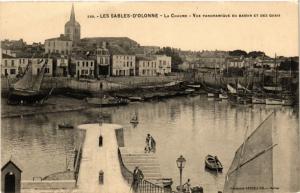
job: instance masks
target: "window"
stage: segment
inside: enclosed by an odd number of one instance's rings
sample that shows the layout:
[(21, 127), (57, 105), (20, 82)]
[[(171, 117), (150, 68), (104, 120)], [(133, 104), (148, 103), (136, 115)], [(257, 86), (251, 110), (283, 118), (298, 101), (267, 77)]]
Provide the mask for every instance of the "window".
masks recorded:
[(49, 68), (45, 68), (44, 71), (44, 73), (49, 73), (50, 72)]
[(86, 67), (88, 67), (88, 61), (86, 61)]
[(90, 64), (91, 62), (91, 67), (93, 67), (93, 62), (91, 60)]
[(10, 69), (10, 74), (16, 74), (16, 69)]
[(80, 64), (78, 60), (77, 63), (78, 68)]
[(5, 66), (6, 68), (7, 64), (7, 60), (4, 60)]
[(12, 67), (14, 67), (14, 60), (12, 60), (11, 63)]

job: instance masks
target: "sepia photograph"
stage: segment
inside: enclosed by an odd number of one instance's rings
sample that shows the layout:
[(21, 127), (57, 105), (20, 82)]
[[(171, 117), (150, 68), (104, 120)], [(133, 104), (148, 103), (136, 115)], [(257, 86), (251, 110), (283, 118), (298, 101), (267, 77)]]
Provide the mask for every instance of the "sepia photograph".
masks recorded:
[(34, 2), (0, 2), (1, 92), (1, 193), (295, 193), (300, 192), (300, 140), (299, 117), (299, 8), (298, 1), (196, 1), (192, 2), (174, 1), (149, 2), (117, 1), (82, 2), (78, 1)]

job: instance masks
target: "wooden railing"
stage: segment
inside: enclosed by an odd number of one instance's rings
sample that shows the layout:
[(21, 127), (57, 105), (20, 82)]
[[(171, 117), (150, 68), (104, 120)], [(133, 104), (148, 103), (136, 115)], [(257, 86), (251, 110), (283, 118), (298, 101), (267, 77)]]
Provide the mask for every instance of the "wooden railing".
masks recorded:
[[(148, 181), (144, 179), (143, 180), (142, 179), (138, 185), (138, 187), (136, 193), (163, 193), (168, 192), (170, 191), (165, 191), (164, 187), (159, 186)], [(132, 189), (133, 174), (124, 164), (123, 160), (122, 159), (121, 153), (119, 147), (118, 150), (118, 155), (121, 168), (121, 172), (124, 178), (131, 187)]]

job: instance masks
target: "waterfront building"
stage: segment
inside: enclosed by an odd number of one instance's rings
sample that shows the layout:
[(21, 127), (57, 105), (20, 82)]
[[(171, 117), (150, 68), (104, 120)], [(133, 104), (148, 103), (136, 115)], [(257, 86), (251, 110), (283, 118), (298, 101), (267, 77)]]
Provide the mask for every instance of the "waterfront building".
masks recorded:
[(76, 21), (75, 16), (74, 6), (72, 5), (71, 13), (70, 18), (68, 22), (66, 22), (65, 27), (65, 31), (64, 35), (70, 39), (73, 43), (73, 45), (77, 44), (80, 40), (80, 33), (81, 28), (79, 23)]
[(1, 69), (1, 76), (3, 76), (13, 78), (17, 77), (18, 75), (22, 75), (25, 71), (30, 61), (32, 62), (32, 74), (35, 75), (39, 72), (46, 59), (47, 63), (45, 67), (45, 76), (52, 76), (53, 74), (53, 60), (50, 58), (46, 58), (41, 56), (33, 57), (35, 58), (29, 57), (14, 57), (4, 54), (2, 54)]
[(135, 55), (125, 54), (117, 54), (112, 56), (111, 71), (111, 75), (114, 76), (135, 76), (136, 62), (136, 57)]
[(48, 39), (45, 40), (45, 53), (58, 53), (64, 55), (72, 54), (71, 53), (72, 47), (72, 43), (71, 39), (67, 36), (65, 36), (62, 34), (61, 33), (60, 37)]
[(164, 55), (155, 55), (156, 59), (157, 69), (157, 74), (160, 75), (165, 75), (171, 73), (171, 57)]
[(235, 57), (231, 56), (233, 57), (228, 57), (227, 60), (227, 67), (230, 67), (241, 68), (245, 67), (245, 58), (242, 56)]
[(15, 58), (11, 56), (6, 54), (2, 54), (1, 65), (1, 76), (9, 77), (13, 78), (17, 76), (20, 72), (19, 66), (18, 61), (19, 63), (18, 59)]
[(94, 78), (95, 76), (95, 60), (92, 58), (91, 58), (84, 56), (76, 56), (71, 59), (74, 67), (75, 67), (75, 74), (77, 78)]
[(156, 57), (151, 56), (147, 57), (138, 56), (137, 58), (136, 56), (136, 75), (139, 76), (157, 76), (157, 71), (158, 67)]
[(102, 47), (97, 48), (96, 53), (96, 59), (97, 63), (96, 68), (96, 75), (97, 77), (104, 76), (109, 76), (110, 74), (110, 56), (109, 51), (106, 47), (106, 43), (104, 41)]
[(55, 58), (54, 62), (55, 66), (54, 68), (55, 72), (55, 76), (66, 77), (69, 75), (69, 59), (66, 57), (60, 56), (62, 57), (59, 57)]

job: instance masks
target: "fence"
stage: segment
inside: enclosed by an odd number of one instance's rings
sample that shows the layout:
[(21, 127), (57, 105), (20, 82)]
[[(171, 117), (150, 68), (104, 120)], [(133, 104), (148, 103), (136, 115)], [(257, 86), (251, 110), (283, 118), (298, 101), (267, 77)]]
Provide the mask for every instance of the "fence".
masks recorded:
[[(169, 191), (164, 191), (166, 190), (162, 187), (152, 183), (144, 179), (139, 183), (137, 190), (137, 193), (160, 193), (171, 192)], [(119, 147), (118, 150), (118, 155), (121, 168), (121, 172), (124, 178), (131, 187), (133, 180), (133, 172), (132, 172), (125, 166), (123, 161), (122, 158), (121, 153)]]

